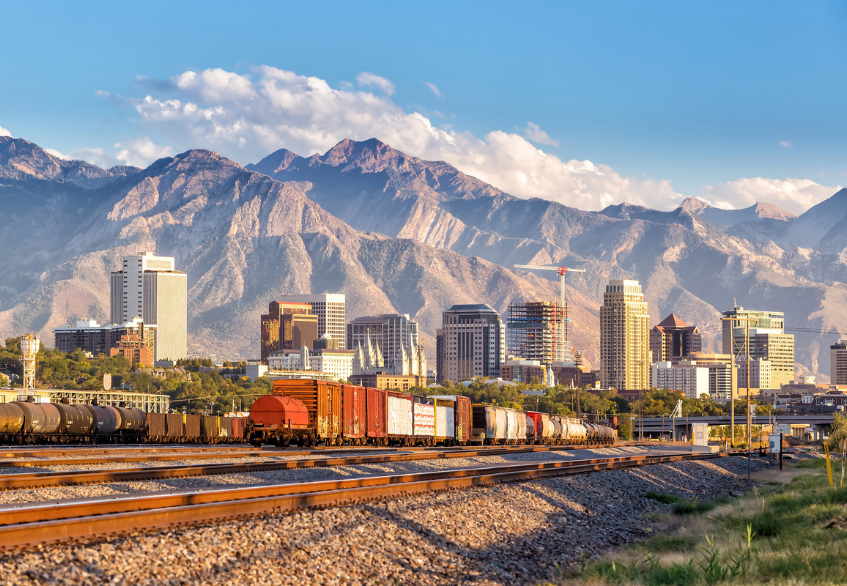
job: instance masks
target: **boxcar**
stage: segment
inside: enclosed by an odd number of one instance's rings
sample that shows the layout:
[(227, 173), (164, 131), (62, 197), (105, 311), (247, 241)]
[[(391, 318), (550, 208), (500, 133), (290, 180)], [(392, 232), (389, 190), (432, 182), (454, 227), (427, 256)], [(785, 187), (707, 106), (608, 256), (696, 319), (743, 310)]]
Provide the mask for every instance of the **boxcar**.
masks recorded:
[(456, 401), (444, 398), (433, 398), (435, 405), (435, 438), (436, 442), (442, 442), (446, 445), (451, 445), (456, 443), (456, 426), (455, 421)]
[(310, 441), (324, 440), (327, 445), (340, 445), (342, 438), (342, 385), (338, 383), (308, 379), (296, 379), (292, 380), (275, 380), (273, 384), (273, 395), (289, 396), (302, 402), (309, 414), (309, 425), (311, 430)]
[(366, 412), (367, 402), (367, 391), (365, 387), (346, 384), (342, 384), (342, 401), (343, 405), (342, 412), (342, 436), (345, 441), (349, 441), (353, 445), (364, 445), (367, 440), (367, 416)]
[(396, 391), (386, 390), (386, 438), (395, 443), (399, 443), (405, 445), (409, 445), (414, 442), (413, 429), (413, 416), (412, 395)]
[(246, 418), (241, 417), (228, 418), (231, 419), (232, 427), (232, 441), (246, 441)]
[(431, 446), (435, 445), (435, 403), (433, 399), (422, 396), (412, 395), (413, 407), (413, 433), (415, 443), (427, 446)]
[(367, 398), (367, 440), (376, 445), (387, 445), (388, 440), (386, 427), (387, 419), (387, 411), (386, 402), (387, 396), (385, 390), (366, 388)]
[(473, 419), (471, 402), (468, 397), (456, 395), (432, 395), (429, 397), (435, 399), (438, 405), (438, 401), (448, 401), (453, 405), (454, 413), (453, 411), (454, 431), (451, 443), (462, 445), (467, 444), (471, 439), (473, 431)]

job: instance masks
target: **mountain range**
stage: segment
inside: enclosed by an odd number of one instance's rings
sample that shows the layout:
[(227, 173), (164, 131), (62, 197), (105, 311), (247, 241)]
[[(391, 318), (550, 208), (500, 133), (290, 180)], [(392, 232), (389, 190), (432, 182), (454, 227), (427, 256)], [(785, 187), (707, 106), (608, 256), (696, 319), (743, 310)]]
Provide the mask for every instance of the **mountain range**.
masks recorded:
[(654, 324), (672, 312), (703, 331), (706, 349), (720, 350), (720, 312), (737, 305), (786, 312), (786, 327), (795, 330), (797, 373), (829, 378), (829, 344), (847, 315), (847, 240), (841, 228), (847, 216), (847, 189), (796, 217), (766, 202), (741, 210), (720, 210), (691, 197), (669, 212), (621, 203), (593, 213), (545, 200), (517, 198), (441, 162), (426, 161), (404, 154), (375, 139), (357, 142), (345, 139), (324, 154), (304, 157), (283, 149), (245, 167), (209, 150), (193, 150), (157, 161), (145, 169), (118, 166), (105, 170), (85, 162), (60, 159), (26, 140), (0, 136), (0, 235), (5, 253), (0, 259), (0, 336), (36, 331), (50, 345), (53, 328), (86, 317), (106, 322), (109, 314), (108, 272), (119, 268), (121, 255), (147, 250), (176, 257), (177, 267), (189, 275), (189, 353), (225, 357), (257, 357), (259, 350), (259, 316), (279, 294), (330, 291), (347, 293), (349, 318), (376, 313), (410, 313), (420, 323), (430, 362), (435, 362), (433, 337), (444, 309), (455, 303), (488, 303), (503, 313), (513, 301), (557, 298), (558, 284), (556, 273), (513, 270), (513, 264), (549, 264), (586, 268), (586, 273), (567, 278), (572, 338), (590, 365), (599, 364), (599, 308), (608, 279), (633, 278), (642, 282)]

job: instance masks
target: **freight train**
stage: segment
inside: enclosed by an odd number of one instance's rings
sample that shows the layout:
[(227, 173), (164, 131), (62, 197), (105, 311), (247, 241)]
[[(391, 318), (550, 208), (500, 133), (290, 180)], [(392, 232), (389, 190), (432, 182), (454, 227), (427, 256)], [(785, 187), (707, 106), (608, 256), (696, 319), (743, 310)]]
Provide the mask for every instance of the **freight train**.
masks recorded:
[(106, 443), (173, 443), (192, 442), (201, 443), (244, 442), (248, 423), (246, 418), (238, 418), (192, 415), (147, 413), (137, 408), (121, 406), (75, 405), (60, 403), (15, 402), (0, 403), (0, 444), (83, 444)]
[(457, 395), (419, 396), (396, 390), (384, 390), (318, 380), (274, 380), (272, 394), (260, 397), (252, 405), (248, 424), (251, 443), (258, 446), (267, 443), (285, 447), (294, 442), (301, 446), (309, 446), (322, 442), (329, 446), (346, 444), (383, 446), (392, 445), (405, 446), (464, 445), (477, 442), (490, 445), (574, 444), (612, 444), (616, 439), (616, 431), (606, 426), (584, 423), (579, 419), (487, 405), (472, 404), (468, 397)]

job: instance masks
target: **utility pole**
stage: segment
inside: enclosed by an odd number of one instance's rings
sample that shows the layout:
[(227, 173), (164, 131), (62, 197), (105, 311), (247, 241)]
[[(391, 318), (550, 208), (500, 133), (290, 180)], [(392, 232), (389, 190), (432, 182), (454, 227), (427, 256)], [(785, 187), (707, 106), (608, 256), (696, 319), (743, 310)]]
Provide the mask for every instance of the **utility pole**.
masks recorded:
[[(748, 461), (747, 479), (748, 485), (751, 483), (751, 452), (752, 448), (751, 411), (750, 367), (750, 321), (758, 322), (758, 318), (753, 318), (747, 317), (741, 318), (734, 316), (735, 317), (721, 318), (724, 321), (730, 321), (730, 332), (733, 342), (733, 347), (738, 349), (740, 355), (740, 348), (735, 342), (734, 330), (732, 322), (744, 322), (745, 326), (745, 339), (744, 343), (745, 349), (746, 379), (747, 429)], [(731, 444), (734, 448), (734, 396), (731, 405)], [(736, 355), (733, 359), (733, 367), (735, 367), (735, 361)]]

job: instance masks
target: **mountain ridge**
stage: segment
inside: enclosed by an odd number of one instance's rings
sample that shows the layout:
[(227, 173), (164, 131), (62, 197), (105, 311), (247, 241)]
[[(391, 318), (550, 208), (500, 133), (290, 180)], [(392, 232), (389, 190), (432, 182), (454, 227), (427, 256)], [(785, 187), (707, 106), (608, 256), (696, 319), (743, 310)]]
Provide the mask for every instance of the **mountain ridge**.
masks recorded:
[[(13, 251), (17, 263), (0, 258), (0, 333), (11, 335), (30, 328), (44, 333), (76, 316), (108, 316), (108, 298), (102, 292), (120, 255), (150, 248), (177, 257), (177, 265), (188, 272), (191, 347), (230, 356), (227, 347), (246, 357), (257, 354), (258, 317), (273, 297), (288, 292), (336, 290), (348, 293), (351, 318), (373, 312), (399, 311), (419, 319), (432, 360), (432, 338), (443, 310), (453, 303), (487, 302), (503, 313), (513, 300), (557, 298), (558, 282), (543, 274), (512, 270), (512, 264), (552, 264), (587, 268), (587, 273), (567, 279), (576, 343), (591, 365), (597, 365), (599, 306), (605, 284), (610, 278), (636, 278), (642, 282), (654, 324), (672, 312), (705, 333), (706, 349), (719, 350), (720, 310), (731, 308), (735, 297), (744, 305), (786, 312), (786, 324), (831, 330), (847, 316), (847, 263), (841, 258), (837, 231), (823, 236), (814, 249), (791, 244), (791, 226), (814, 215), (782, 219), (768, 206), (752, 206), (756, 218), (718, 227), (707, 221), (698, 203), (687, 201), (669, 213), (623, 203), (598, 212), (587, 212), (545, 200), (515, 198), (442, 162), (426, 162), (375, 140), (342, 141), (325, 153), (304, 157), (281, 148), (254, 165), (243, 166), (212, 151), (196, 149), (157, 161), (146, 169), (109, 177), (107, 182), (78, 185), (56, 170), (49, 172), (30, 162), (34, 175), (23, 178), (21, 169), (0, 159), (0, 204), (8, 204), (14, 220), (0, 230), (6, 241), (20, 242)], [(817, 335), (797, 344), (798, 374), (828, 375), (828, 337)], [(815, 213), (827, 218), (843, 207), (840, 197)], [(42, 239), (35, 248), (26, 236)]]

